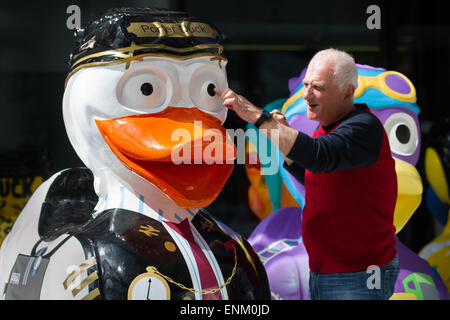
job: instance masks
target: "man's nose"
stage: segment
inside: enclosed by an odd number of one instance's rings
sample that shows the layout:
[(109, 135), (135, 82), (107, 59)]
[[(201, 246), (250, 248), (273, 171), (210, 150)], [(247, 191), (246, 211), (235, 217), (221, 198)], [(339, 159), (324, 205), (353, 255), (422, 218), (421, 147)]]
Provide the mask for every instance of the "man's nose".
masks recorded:
[(306, 87), (305, 85), (303, 93), (303, 97), (306, 101), (307, 99), (311, 94), (313, 92), (311, 91), (310, 86), (308, 86)]

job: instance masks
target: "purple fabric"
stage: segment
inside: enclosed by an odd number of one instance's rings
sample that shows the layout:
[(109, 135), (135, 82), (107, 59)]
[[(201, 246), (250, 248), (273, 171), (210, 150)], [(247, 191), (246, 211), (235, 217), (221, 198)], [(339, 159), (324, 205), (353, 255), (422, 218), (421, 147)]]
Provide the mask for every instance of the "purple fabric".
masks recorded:
[(316, 129), (318, 128), (319, 124), (317, 121), (308, 119), (306, 113), (302, 113), (300, 114), (296, 114), (291, 117), (288, 122), (291, 128), (293, 128), (302, 132), (310, 136), (312, 136)]
[(292, 96), (297, 88), (299, 87), (306, 73), (307, 68), (304, 68), (301, 73), (299, 77), (294, 77), (289, 79), (288, 82), (288, 87), (290, 92), (290, 96)]
[(286, 251), (280, 254), (274, 259), (272, 259), (265, 264), (265, 269), (269, 275), (269, 285), (272, 291), (275, 295), (273, 299), (281, 298), (287, 300), (309, 300), (309, 262), (307, 254), (302, 242), (299, 245), (288, 251)]
[[(280, 253), (267, 261), (264, 266), (267, 273), (271, 290), (275, 294), (272, 299), (305, 300), (309, 299), (309, 273), (308, 256), (301, 240), (298, 245), (293, 247), (289, 250)], [(299, 239), (301, 234), (301, 215), (302, 209), (299, 207), (285, 207), (274, 212), (266, 218), (262, 220), (250, 236), (248, 240), (256, 252), (260, 252), (272, 244), (279, 240), (286, 239)]]
[(377, 70), (386, 71), (386, 69), (384, 68), (369, 66), (371, 65), (356, 64), (357, 68), (367, 70)]
[(248, 240), (252, 245), (255, 251), (258, 252), (270, 245), (270, 244), (283, 238), (296, 239), (300, 237), (301, 233), (301, 213), (302, 209), (299, 207), (285, 207), (274, 212), (259, 223), (250, 236)]
[[(397, 244), (396, 248), (398, 253), (400, 272), (395, 287), (394, 292), (396, 293), (409, 292), (417, 290), (421, 292), (423, 299), (428, 300), (434, 299), (447, 300), (450, 298), (447, 288), (442, 280), (434, 275), (428, 262), (419, 256), (399, 241), (397, 239)], [(417, 279), (423, 279), (423, 274), (431, 277), (434, 282), (434, 285)], [(416, 282), (412, 280), (416, 278)], [(416, 288), (416, 284), (419, 286)]]
[(394, 91), (395, 91), (402, 94), (409, 94), (411, 91), (410, 85), (408, 83), (405, 79), (397, 75), (395, 75), (389, 74), (385, 79), (387, 86)]

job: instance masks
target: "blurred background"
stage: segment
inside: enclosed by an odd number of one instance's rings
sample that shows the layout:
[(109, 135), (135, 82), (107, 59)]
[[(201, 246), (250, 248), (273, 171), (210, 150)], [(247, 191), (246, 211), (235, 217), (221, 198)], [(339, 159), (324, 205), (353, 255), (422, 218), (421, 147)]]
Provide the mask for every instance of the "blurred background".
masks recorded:
[[(327, 1), (294, 1), (280, 0), (269, 2), (252, 0), (202, 1), (175, 0), (139, 1), (73, 1), (51, 2), (3, 2), (0, 6), (0, 145), (1, 209), (9, 205), (11, 212), (19, 212), (37, 185), (52, 174), (65, 168), (83, 165), (69, 143), (62, 118), (62, 100), (69, 56), (74, 46), (74, 31), (67, 28), (66, 23), (70, 15), (66, 11), (70, 5), (77, 5), (81, 10), (81, 24), (112, 7), (154, 7), (185, 11), (192, 15), (210, 20), (221, 30), (225, 39), (224, 51), (229, 61), (227, 67), (229, 86), (259, 106), (289, 96), (288, 79), (299, 75), (315, 52), (328, 47), (343, 49), (353, 55), (357, 63), (399, 71), (407, 76), (416, 87), (422, 138), (422, 153), (425, 148), (432, 124), (450, 115), (450, 22), (447, 11), (443, 9), (444, 1)], [(232, 175), (218, 199), (206, 209), (243, 236), (248, 236), (260, 220), (249, 209), (247, 192), (249, 184), (243, 165), (236, 165)], [(428, 211), (423, 201), (407, 225), (398, 235), (405, 245), (417, 252), (440, 232), (440, 227)], [(381, 8), (381, 29), (368, 29), (366, 22), (370, 15), (365, 12), (372, 3)], [(225, 124), (226, 128), (245, 128), (246, 124), (230, 112)], [(423, 153), (416, 167), (422, 176), (425, 191), (427, 184), (423, 173)]]

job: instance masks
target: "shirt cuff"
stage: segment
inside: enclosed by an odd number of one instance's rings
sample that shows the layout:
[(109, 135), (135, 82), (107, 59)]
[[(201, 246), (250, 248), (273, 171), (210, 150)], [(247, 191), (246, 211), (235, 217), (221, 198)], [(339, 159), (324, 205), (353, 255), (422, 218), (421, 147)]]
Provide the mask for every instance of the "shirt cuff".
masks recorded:
[(292, 162), (291, 164), (287, 164), (286, 160), (285, 162), (284, 160), (283, 167), (285, 169), (301, 183), (304, 184), (305, 180), (305, 169), (297, 164), (298, 163)]

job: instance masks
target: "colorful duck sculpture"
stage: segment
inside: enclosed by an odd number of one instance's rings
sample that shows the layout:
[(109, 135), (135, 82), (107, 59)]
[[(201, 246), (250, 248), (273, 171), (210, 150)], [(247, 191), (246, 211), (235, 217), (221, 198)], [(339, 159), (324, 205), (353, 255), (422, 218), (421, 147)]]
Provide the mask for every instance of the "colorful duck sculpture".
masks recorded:
[(425, 152), (425, 172), (427, 179), (430, 184), (427, 190), (427, 206), (436, 219), (443, 227), (442, 232), (419, 252), (420, 256), (428, 261), (433, 268), (440, 274), (448, 289), (450, 290), (450, 219), (448, 219), (450, 212), (450, 194), (449, 190), (450, 172), (450, 118), (447, 118), (433, 126), (430, 132), (431, 142)]
[(75, 150), (87, 168), (72, 168), (57, 173), (41, 185), (28, 202), (0, 249), (0, 285), (2, 299), (125, 299), (142, 300), (189, 299), (267, 299), (271, 296), (265, 270), (252, 248), (242, 237), (231, 231), (201, 208), (210, 204), (219, 194), (232, 171), (235, 148), (222, 125), (228, 113), (212, 89), (225, 90), (227, 84), (221, 33), (210, 23), (183, 13), (164, 10), (126, 8), (110, 10), (78, 33), (76, 48), (72, 55), (63, 100), (63, 117), (69, 138)]
[[(398, 198), (395, 211), (394, 222), (397, 233), (402, 229), (421, 202), (422, 184), (420, 176), (415, 168), (420, 152), (420, 129), (418, 120), (419, 108), (416, 102), (415, 88), (409, 79), (402, 74), (397, 72), (365, 65), (357, 65), (358, 73), (358, 85), (354, 97), (355, 103), (366, 103), (370, 109), (381, 121), (389, 138), (392, 154), (395, 160), (398, 183)], [(261, 181), (266, 181), (267, 188), (263, 184), (259, 190), (253, 187), (253, 203), (262, 203), (269, 198), (274, 208), (280, 207), (280, 190), (287, 189), (298, 205), (293, 207), (283, 207), (273, 212), (259, 223), (248, 239), (260, 257), (267, 271), (273, 299), (309, 299), (309, 272), (308, 257), (302, 241), (301, 230), (301, 215), (305, 192), (303, 184), (290, 175), (282, 166), (283, 160), (279, 153), (278, 162), (279, 167), (278, 176), (264, 176), (264, 167), (262, 159), (254, 165), (247, 167), (260, 168)], [(432, 271), (428, 263), (397, 240), (397, 249), (399, 256), (400, 272), (392, 299), (448, 299), (448, 292), (438, 274)], [(302, 80), (306, 72), (305, 68), (300, 76), (289, 80), (291, 95), (286, 101), (279, 100), (270, 107), (279, 107), (291, 126), (311, 136), (318, 124), (306, 117), (306, 103), (302, 97), (303, 91)], [(260, 141), (249, 139), (247, 151), (258, 150)], [(250, 181), (256, 181), (257, 172), (254, 168)], [(258, 151), (257, 155), (249, 155), (249, 158), (258, 158), (262, 153)], [(259, 208), (261, 217), (264, 213), (264, 208)]]

